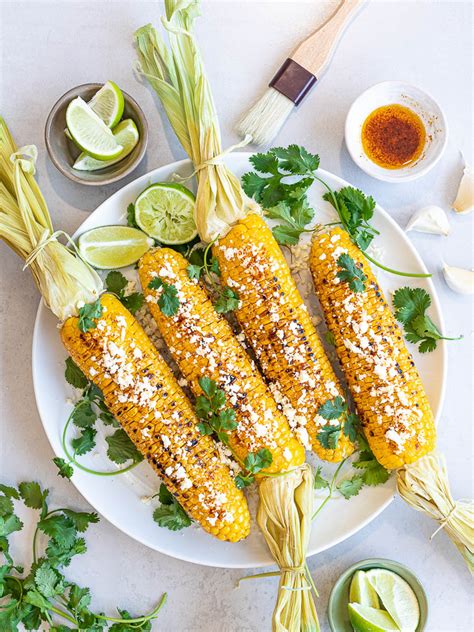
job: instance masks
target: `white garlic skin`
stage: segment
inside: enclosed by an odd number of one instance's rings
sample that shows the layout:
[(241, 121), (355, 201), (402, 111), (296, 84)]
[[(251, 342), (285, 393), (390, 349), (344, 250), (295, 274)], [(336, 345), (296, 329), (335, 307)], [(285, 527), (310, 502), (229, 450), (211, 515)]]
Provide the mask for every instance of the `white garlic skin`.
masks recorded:
[(448, 286), (454, 291), (461, 294), (474, 294), (474, 270), (465, 269), (451, 266), (445, 264), (443, 268), (443, 272), (445, 280)]
[(472, 167), (466, 164), (459, 186), (456, 198), (452, 207), (459, 214), (468, 214), (474, 210), (474, 171)]
[(417, 210), (410, 219), (406, 227), (406, 231), (414, 231), (447, 236), (450, 231), (450, 224), (446, 212), (438, 206), (430, 205)]

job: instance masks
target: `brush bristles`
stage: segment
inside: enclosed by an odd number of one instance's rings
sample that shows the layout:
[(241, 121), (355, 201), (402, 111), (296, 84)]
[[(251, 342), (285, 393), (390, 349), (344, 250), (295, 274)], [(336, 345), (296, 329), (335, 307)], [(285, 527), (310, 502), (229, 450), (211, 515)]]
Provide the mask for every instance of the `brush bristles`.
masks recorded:
[(238, 132), (243, 137), (250, 134), (253, 143), (260, 145), (268, 145), (278, 133), (291, 112), (294, 106), (293, 102), (285, 96), (273, 88), (269, 87), (264, 94), (241, 119), (238, 124)]

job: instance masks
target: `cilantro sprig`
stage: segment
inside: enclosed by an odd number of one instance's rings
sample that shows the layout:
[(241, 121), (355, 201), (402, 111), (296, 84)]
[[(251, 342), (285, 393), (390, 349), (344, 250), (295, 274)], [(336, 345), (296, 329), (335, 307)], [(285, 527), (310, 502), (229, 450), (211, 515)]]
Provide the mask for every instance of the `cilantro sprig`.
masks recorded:
[(276, 240), (282, 245), (293, 245), (297, 244), (301, 235), (314, 217), (314, 210), (310, 207), (307, 197), (307, 191), (316, 179), (315, 172), (319, 166), (319, 156), (308, 152), (304, 147), (293, 144), (285, 148), (279, 147), (270, 149), (267, 153), (256, 153), (249, 159), (256, 171), (247, 173), (242, 177), (242, 183), (245, 193), (261, 204), (267, 216), (280, 222), (272, 230)]
[(337, 273), (337, 277), (341, 280), (347, 282), (351, 290), (356, 293), (361, 293), (365, 291), (366, 287), (367, 276), (363, 272), (361, 266), (356, 264), (352, 257), (346, 253), (340, 255), (337, 261), (337, 264), (340, 269)]
[[(157, 616), (166, 601), (165, 593), (156, 608), (148, 614), (132, 618), (127, 611), (118, 609), (118, 617), (109, 617), (90, 609), (92, 597), (89, 588), (80, 586), (66, 578), (63, 571), (76, 555), (85, 554), (87, 547), (84, 535), (90, 525), (99, 522), (97, 514), (77, 511), (67, 508), (50, 509), (48, 505), (49, 491), (43, 488), (36, 482), (21, 482), (17, 488), (0, 484), (0, 549), (5, 561), (0, 567), (0, 593), (2, 600), (0, 611), (0, 630), (7, 632), (16, 632), (19, 628), (31, 630), (47, 627), (58, 632), (81, 629), (96, 632), (107, 629), (111, 631), (151, 630), (151, 623)], [(28, 572), (24, 571), (23, 566), (15, 561), (11, 555), (9, 537), (23, 529), (23, 524), (15, 512), (15, 504), (21, 501), (27, 507), (38, 512), (38, 519), (32, 540), (33, 562)], [(41, 555), (38, 549), (38, 537), (40, 533), (47, 540)]]
[(126, 293), (126, 289), (128, 284), (128, 279), (123, 274), (116, 270), (109, 272), (105, 280), (105, 283), (107, 291), (113, 293), (132, 314), (134, 314), (143, 306), (144, 300), (143, 294), (139, 292)]
[(102, 316), (103, 309), (100, 298), (93, 302), (83, 305), (79, 310), (79, 315), (78, 326), (80, 330), (84, 333), (91, 329), (95, 329), (97, 325), (96, 321)]
[(178, 292), (176, 286), (163, 281), (160, 277), (155, 277), (148, 283), (148, 289), (161, 290), (157, 303), (164, 315), (169, 317), (174, 315), (178, 312), (180, 304), (178, 296)]
[(431, 304), (431, 297), (423, 288), (417, 288), (404, 287), (397, 290), (393, 296), (393, 302), (395, 309), (395, 317), (403, 326), (405, 332), (405, 336), (408, 341), (419, 345), (419, 351), (422, 353), (431, 352), (436, 349), (438, 340), (459, 340), (462, 336), (455, 338), (447, 337), (443, 336), (437, 327), (426, 313)]
[(230, 449), (234, 457), (242, 468), (241, 472), (235, 477), (236, 486), (241, 489), (253, 483), (256, 474), (270, 466), (273, 459), (271, 452), (267, 449), (263, 448), (253, 453), (249, 453), (244, 460), (240, 459), (229, 445), (229, 433), (237, 428), (237, 424), (235, 412), (232, 408), (225, 408), (226, 399), (224, 391), (218, 387), (216, 382), (206, 376), (199, 378), (199, 384), (204, 394), (197, 397), (195, 411), (200, 421), (198, 428), (201, 434), (215, 436)]
[(367, 259), (375, 265), (387, 272), (400, 276), (419, 278), (431, 277), (431, 274), (422, 274), (399, 271), (384, 265), (372, 258), (366, 251), (374, 238), (379, 232), (370, 223), (374, 213), (376, 203), (372, 196), (366, 196), (361, 190), (348, 186), (342, 188), (337, 192), (333, 190), (329, 186), (324, 180), (317, 178), (325, 187), (327, 191), (322, 197), (331, 204), (337, 213), (341, 224), (350, 236), (352, 241), (357, 245)]
[[(58, 468), (58, 475), (70, 479), (74, 470), (71, 464), (86, 472), (102, 476), (112, 476), (129, 470), (141, 462), (143, 458), (125, 432), (119, 425), (105, 404), (102, 392), (89, 380), (69, 356), (66, 360), (65, 378), (67, 382), (75, 388), (82, 390), (82, 396), (75, 404), (64, 427), (62, 435), (62, 445), (68, 461), (58, 457), (53, 460)], [(105, 439), (108, 445), (107, 456), (113, 462), (119, 465), (132, 461), (129, 465), (121, 469), (105, 472), (90, 469), (77, 461), (76, 456), (81, 456), (88, 453), (95, 447), (97, 431), (96, 425), (99, 420), (105, 425), (115, 428), (114, 432)], [(71, 441), (72, 455), (67, 444), (68, 429), (72, 423), (79, 432)]]
[(336, 449), (340, 438), (342, 434), (348, 437), (351, 441), (355, 441), (357, 434), (357, 429), (360, 423), (358, 417), (353, 413), (349, 412), (346, 401), (340, 396), (336, 396), (333, 400), (328, 400), (320, 406), (317, 412), (323, 419), (333, 422), (336, 420), (340, 420), (338, 424), (332, 423), (327, 424), (320, 429), (317, 437), (322, 446), (327, 449)]
[(158, 496), (161, 504), (155, 510), (152, 517), (159, 526), (173, 531), (177, 531), (190, 526), (192, 522), (191, 519), (177, 500), (166, 487), (162, 482), (159, 491)]
[(218, 259), (210, 255), (210, 249), (214, 241), (208, 244), (205, 248), (198, 248), (193, 250), (189, 259), (191, 261), (187, 267), (187, 272), (190, 279), (203, 280), (210, 288), (214, 297), (214, 307), (217, 312), (222, 314), (237, 310), (240, 302), (238, 293), (228, 286), (223, 286), (219, 281), (221, 274)]

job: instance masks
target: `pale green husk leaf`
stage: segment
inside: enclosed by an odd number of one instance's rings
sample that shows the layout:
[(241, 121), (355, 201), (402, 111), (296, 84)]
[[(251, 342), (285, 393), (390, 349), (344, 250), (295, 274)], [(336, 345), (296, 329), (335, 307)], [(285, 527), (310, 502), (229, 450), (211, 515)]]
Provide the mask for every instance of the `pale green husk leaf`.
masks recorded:
[(310, 536), (313, 507), (313, 478), (310, 466), (305, 464), (281, 476), (264, 478), (259, 486), (260, 501), (257, 516), (257, 521), (272, 555), (281, 570), (278, 599), (273, 615), (273, 632), (299, 631), (304, 632), (318, 632), (320, 628), (313, 596), (315, 589), (305, 559)]
[(194, 20), (198, 16), (200, 2), (196, 0), (165, 0), (166, 17), (161, 20), (168, 33), (170, 44), (166, 44), (161, 34), (150, 24), (140, 28), (135, 34), (139, 60), (139, 70), (147, 79), (159, 97), (171, 124), (183, 147), (195, 165), (198, 184), (195, 211), (195, 221), (202, 240), (208, 242), (226, 233), (233, 224), (251, 212), (259, 212), (259, 206), (243, 192), (239, 179), (218, 158), (215, 165), (208, 162), (222, 153), (220, 130), (214, 103), (198, 46), (192, 32)]
[(72, 315), (77, 315), (79, 306), (96, 300), (103, 288), (101, 279), (95, 271), (80, 258), (57, 240), (46, 203), (34, 178), (36, 153), (36, 146), (27, 146), (18, 150), (4, 120), (0, 116), (0, 236), (28, 265), (46, 304), (61, 321)]

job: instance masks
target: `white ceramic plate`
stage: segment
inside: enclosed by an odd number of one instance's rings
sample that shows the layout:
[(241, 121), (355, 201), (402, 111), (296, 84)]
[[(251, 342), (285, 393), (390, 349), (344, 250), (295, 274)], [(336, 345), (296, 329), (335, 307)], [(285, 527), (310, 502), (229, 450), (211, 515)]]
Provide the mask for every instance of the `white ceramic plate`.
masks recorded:
[[(117, 527), (146, 546), (177, 558), (210, 566), (248, 568), (268, 565), (273, 563), (255, 523), (250, 538), (237, 544), (222, 543), (195, 526), (179, 532), (172, 532), (158, 527), (152, 520), (153, 502), (146, 504), (142, 499), (158, 491), (159, 481), (147, 463), (143, 463), (129, 473), (114, 477), (102, 477), (92, 476), (76, 469), (72, 481), (92, 506)], [(66, 353), (62, 346), (54, 316), (41, 304), (38, 310), (33, 339), (33, 378), (38, 409), (47, 435), (54, 451), (59, 456), (64, 456), (61, 445), (61, 431), (71, 409), (67, 399), (78, 395), (64, 380), (64, 364)], [(391, 501), (396, 490), (393, 479), (383, 486), (363, 489), (361, 493), (349, 501), (337, 498), (327, 504), (314, 523), (309, 546), (309, 555), (325, 550), (348, 538), (374, 519)], [(125, 223), (126, 208), (149, 183), (169, 180), (175, 172), (187, 176), (191, 171), (190, 161), (181, 161), (152, 171), (125, 186), (96, 209), (81, 226), (77, 234), (98, 226)], [(425, 272), (425, 267), (405, 234), (381, 208), (377, 207), (374, 224), (381, 234), (376, 241), (384, 262), (400, 269)], [(435, 352), (425, 356), (414, 354), (436, 417), (441, 409), (445, 382), (446, 358), (444, 345), (440, 344)], [(321, 222), (332, 216), (329, 205), (321, 199), (323, 188), (315, 183), (310, 192), (310, 199), (317, 210), (317, 219)], [(85, 463), (99, 470), (111, 470), (111, 464), (106, 457), (102, 437), (94, 454), (83, 457)], [(413, 285), (424, 287), (433, 297), (432, 318), (443, 328), (441, 310), (431, 281), (417, 279)], [(238, 176), (249, 170), (248, 153), (229, 155), (227, 163)], [(408, 281), (391, 275), (380, 274), (378, 278), (387, 293)], [(320, 170), (320, 175), (334, 188), (338, 189), (348, 183), (329, 173)], [(315, 300), (303, 275), (301, 287), (310, 309), (314, 308)]]

